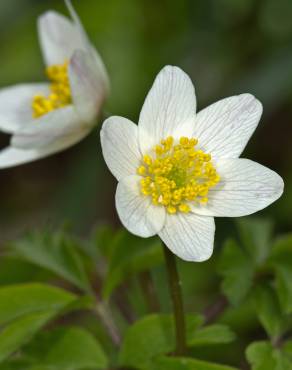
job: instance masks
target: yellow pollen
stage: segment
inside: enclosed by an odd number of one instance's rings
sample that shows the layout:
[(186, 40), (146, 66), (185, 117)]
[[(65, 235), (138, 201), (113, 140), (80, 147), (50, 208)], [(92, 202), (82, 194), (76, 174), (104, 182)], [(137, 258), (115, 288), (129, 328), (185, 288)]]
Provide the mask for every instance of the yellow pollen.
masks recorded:
[(140, 181), (140, 189), (143, 196), (150, 196), (153, 204), (156, 205), (164, 206), (169, 214), (174, 214), (178, 212), (186, 213), (190, 212), (192, 204), (207, 204), (209, 189), (213, 187), (220, 181), (220, 177), (217, 172), (211, 161), (211, 155), (203, 152), (202, 150), (195, 148), (199, 141), (195, 138), (181, 137), (176, 145), (172, 137), (167, 137), (152, 149), (152, 156), (148, 155), (143, 156), (141, 165), (138, 167), (137, 172), (142, 178)]
[(46, 73), (48, 78), (51, 82), (50, 87), (50, 94), (47, 96), (40, 94), (34, 96), (32, 102), (32, 112), (33, 118), (38, 118), (56, 109), (61, 108), (71, 103), (71, 93), (69, 80), (68, 75), (68, 61), (63, 64), (57, 65), (52, 65), (46, 68)]

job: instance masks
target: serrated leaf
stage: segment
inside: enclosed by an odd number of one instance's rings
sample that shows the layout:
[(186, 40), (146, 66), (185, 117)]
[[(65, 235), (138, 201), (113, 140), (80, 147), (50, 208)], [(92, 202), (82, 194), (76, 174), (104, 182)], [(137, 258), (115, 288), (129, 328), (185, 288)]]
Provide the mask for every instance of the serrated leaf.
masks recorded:
[(43, 284), (33, 283), (31, 284), (24, 284), (4, 286), (0, 288), (0, 325), (4, 325), (11, 321), (15, 320), (22, 316), (36, 312), (52, 310), (57, 312), (63, 309), (68, 305), (73, 303), (77, 297), (71, 293), (64, 290)]
[(265, 261), (268, 256), (270, 252), (271, 246), (271, 241), (273, 229), (273, 222), (270, 220), (260, 218), (252, 217), (245, 217), (237, 220), (237, 224), (241, 240), (245, 248), (250, 256), (257, 265), (259, 265)]
[(201, 346), (215, 344), (219, 344), (228, 343), (232, 342), (235, 338), (235, 334), (232, 332), (228, 326), (220, 324), (215, 324), (209, 326), (203, 327), (195, 331), (189, 339), (188, 344), (190, 347), (197, 346)]
[(268, 261), (270, 265), (274, 270), (276, 275), (276, 287), (277, 293), (279, 297), (280, 303), (283, 309), (287, 314), (292, 313), (292, 287), (291, 283), (292, 279), (292, 272), (291, 268), (292, 264), (292, 234), (287, 234), (289, 235), (284, 236), (277, 240), (273, 246), (272, 252), (270, 257)]
[(105, 281), (103, 292), (103, 297), (108, 298), (116, 287), (125, 279), (139, 272), (150, 268), (160, 263), (163, 259), (161, 244), (157, 238), (149, 238), (145, 239), (134, 236), (122, 229), (115, 237), (112, 241), (109, 269)]
[(271, 343), (263, 341), (261, 342), (255, 342), (250, 345), (247, 349), (246, 354), (248, 362), (252, 365), (252, 370), (292, 370), (292, 361), (291, 354), (287, 353), (288, 351), (284, 348), (282, 349), (274, 348)]
[(165, 357), (161, 357), (154, 361), (154, 367), (148, 369), (155, 370), (236, 370), (236, 368), (225, 365), (217, 364), (204, 361), (195, 359), (187, 358), (177, 358)]
[(52, 318), (56, 315), (56, 311), (52, 310), (45, 312), (39, 312), (23, 316), (9, 324), (0, 332), (0, 363), (4, 360), (21, 346), (31, 339), (32, 336)]
[(218, 267), (218, 272), (223, 278), (222, 286), (221, 287), (223, 292), (231, 303), (234, 305), (240, 304), (247, 295), (252, 285), (252, 281), (254, 272), (254, 266), (248, 257), (244, 252), (239, 246), (236, 241), (231, 239), (226, 241), (223, 247), (220, 257)]
[(253, 292), (253, 296), (255, 303), (255, 309), (257, 313), (259, 319), (268, 334), (272, 338), (278, 338), (282, 334), (286, 324), (282, 313), (280, 307), (279, 302), (277, 296), (272, 288), (269, 284), (261, 284), (256, 287)]
[(75, 327), (68, 327), (64, 328), (59, 328), (50, 332), (39, 334), (26, 350), (26, 354), (31, 358), (33, 358), (33, 367), (42, 366), (55, 369), (56, 370), (71, 370), (94, 369), (105, 369), (108, 365), (108, 361), (105, 353), (96, 338), (89, 332), (83, 328)]
[[(158, 355), (172, 352), (175, 348), (175, 331), (173, 317), (172, 315), (160, 315), (156, 314), (147, 316), (138, 321), (128, 329), (121, 350), (119, 357), (119, 365), (136, 367), (143, 369), (151, 366), (153, 359)], [(186, 315), (187, 323), (186, 322), (187, 333), (187, 343), (188, 347), (210, 345), (218, 343), (227, 343), (234, 339), (233, 333), (224, 325), (212, 325), (209, 327), (201, 327), (203, 320), (200, 315)]]
[(63, 232), (51, 233), (43, 231), (32, 233), (26, 237), (11, 244), (11, 247), (18, 257), (20, 257), (29, 262), (45, 268), (75, 285), (80, 289), (87, 292), (91, 290), (89, 281), (85, 271), (84, 265), (81, 257), (77, 250), (78, 250), (75, 241)]

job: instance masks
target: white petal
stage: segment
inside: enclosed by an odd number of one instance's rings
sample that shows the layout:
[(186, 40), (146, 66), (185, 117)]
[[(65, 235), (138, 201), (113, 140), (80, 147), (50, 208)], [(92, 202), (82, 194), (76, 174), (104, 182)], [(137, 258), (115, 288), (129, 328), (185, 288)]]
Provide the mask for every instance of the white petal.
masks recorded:
[(171, 251), (183, 260), (200, 262), (209, 259), (212, 254), (213, 250), (215, 227), (215, 223), (213, 217), (200, 216), (192, 213), (182, 214), (184, 213), (176, 213), (178, 214), (171, 215), (167, 214), (164, 228), (159, 232), (159, 236)]
[(47, 65), (57, 64), (61, 64), (70, 59), (76, 49), (86, 50), (88, 46), (85, 41), (83, 35), (80, 31), (80, 28), (66, 17), (54, 11), (49, 11), (38, 18), (38, 29), (39, 37), (44, 59)]
[(74, 51), (74, 53), (69, 66), (69, 76), (72, 96), (75, 107), (82, 120), (86, 122), (92, 122), (97, 116), (100, 111), (106, 95), (106, 88), (103, 76), (99, 74), (99, 69), (98, 69), (91, 53), (80, 50)]
[(219, 101), (199, 112), (196, 117), (195, 126), (193, 136), (199, 140), (199, 143), (205, 151), (218, 158), (236, 158), (241, 154), (259, 122), (262, 112), (262, 105), (256, 98), (249, 94), (242, 94), (242, 95), (230, 97)]
[(61, 151), (66, 149), (75, 144), (84, 138), (89, 132), (89, 131), (84, 130), (77, 133), (72, 133), (72, 135), (69, 135), (61, 140), (59, 140), (52, 144), (48, 146), (36, 149), (20, 149), (12, 147), (11, 146), (0, 151), (0, 169), (3, 169), (16, 166), (37, 160), (43, 158)]
[(144, 153), (148, 152), (151, 148), (160, 142), (160, 140), (170, 136), (177, 138), (183, 136), (191, 136), (193, 132), (195, 114), (196, 110), (196, 100), (194, 87), (189, 77), (182, 70), (177, 67), (167, 66), (158, 74), (152, 87), (147, 96), (140, 114), (139, 123), (139, 140), (141, 151)]
[(149, 197), (143, 196), (140, 191), (139, 184), (141, 177), (137, 176), (131, 176), (124, 178), (119, 182), (116, 193), (116, 206), (118, 214), (123, 225), (132, 233), (141, 237), (149, 237), (158, 233), (163, 227), (165, 220), (165, 208), (163, 207), (153, 205)]
[(106, 163), (113, 175), (119, 180), (124, 177), (136, 174), (137, 172), (137, 168), (140, 166), (141, 156), (138, 145), (138, 127), (131, 121), (123, 117), (113, 116), (106, 120), (103, 124), (101, 132), (100, 132), (103, 155)]
[(206, 205), (193, 207), (193, 212), (203, 215), (231, 217), (237, 217), (251, 214), (260, 210), (266, 207), (278, 199), (282, 195), (284, 184), (282, 178), (275, 172), (257, 163), (247, 159), (225, 159), (219, 160), (216, 164), (216, 168), (221, 178), (220, 182), (214, 189), (210, 189), (208, 197), (210, 199)]
[(12, 133), (16, 131), (20, 128), (25, 126), (27, 122), (32, 121), (32, 104), (33, 96), (37, 94), (43, 94), (47, 95), (49, 91), (48, 84), (44, 83), (33, 83), (29, 84), (21, 84), (5, 88), (0, 90), (0, 130), (8, 133)]
[(32, 161), (33, 161), (39, 158), (39, 154), (37, 150), (33, 149), (29, 150), (24, 150), (11, 147), (8, 147), (0, 151), (0, 169), (3, 169), (15, 166), (26, 163)]
[(99, 54), (88, 38), (81, 21), (70, 0), (65, 0), (65, 3), (75, 26), (79, 29), (79, 31), (82, 36), (84, 41), (84, 45), (87, 46), (86, 51), (90, 53), (94, 61), (95, 67), (97, 71), (99, 78), (99, 79), (103, 80), (104, 86), (107, 93), (109, 92), (109, 78), (104, 64)]
[(68, 137), (74, 136), (80, 132), (80, 135), (83, 130), (89, 131), (90, 126), (83, 125), (80, 121), (80, 119), (75, 110), (72, 106), (67, 106), (67, 107), (54, 110), (43, 116), (38, 119), (34, 119), (14, 134), (11, 141), (12, 146), (23, 149), (27, 149), (43, 147), (59, 141), (67, 140)]

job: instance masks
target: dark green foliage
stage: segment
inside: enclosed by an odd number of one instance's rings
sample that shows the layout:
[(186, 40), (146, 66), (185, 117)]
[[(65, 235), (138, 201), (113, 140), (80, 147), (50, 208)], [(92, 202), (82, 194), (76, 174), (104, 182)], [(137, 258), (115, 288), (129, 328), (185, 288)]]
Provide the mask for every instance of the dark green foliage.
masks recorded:
[[(214, 274), (207, 281), (199, 280), (207, 277), (195, 264), (189, 265), (186, 292), (189, 312), (186, 316), (188, 352), (185, 357), (172, 357), (176, 346), (173, 316), (164, 312), (149, 314), (141, 295), (150, 293), (140, 283), (141, 273), (147, 271), (146, 281), (156, 274), (165, 281), (151, 288), (158, 302), (165, 296), (166, 278), (161, 272), (164, 267), (160, 242), (157, 238), (140, 239), (123, 230), (116, 231), (104, 225), (96, 229), (89, 240), (80, 240), (67, 231), (33, 233), (7, 246), (9, 267), (24, 266), (25, 270), (18, 275), (18, 280), (24, 279), (25, 283), (4, 285), (0, 289), (0, 370), (60, 370), (119, 369), (156, 370), (235, 370), (240, 368), (245, 350), (252, 370), (292, 370), (292, 345), (289, 340), (292, 327), (291, 312), (292, 291), (290, 285), (291, 234), (273, 240), (271, 222), (252, 218), (238, 223), (239, 238), (226, 241), (218, 255), (213, 256), (218, 267), (218, 273), (222, 278), (222, 292), (232, 305), (222, 305), (219, 291), (214, 291), (211, 306), (204, 312), (193, 312), (192, 302), (206, 299), (201, 294), (200, 285), (206, 287), (218, 278), (209, 266), (207, 272)], [(29, 276), (40, 276), (40, 283), (28, 283)], [(267, 339), (261, 342), (253, 342), (255, 333), (257, 337)], [(246, 320), (247, 326), (243, 328), (238, 320)], [(3, 281), (7, 282), (8, 272), (4, 272)], [(192, 299), (192, 289), (199, 290)], [(238, 333), (231, 331), (233, 327), (240, 328)], [(194, 277), (189, 276), (193, 266)], [(53, 287), (52, 282), (64, 288)], [(224, 308), (226, 313), (219, 321)], [(206, 325), (206, 319), (214, 322)], [(30, 275), (25, 271), (30, 266)], [(146, 300), (149, 304), (149, 295)]]
[[(175, 346), (175, 337), (173, 317), (170, 315), (156, 315), (147, 316), (135, 323), (127, 332), (122, 346), (119, 358), (119, 363), (124, 366), (131, 366), (140, 369), (150, 369), (153, 362), (156, 357), (161, 354), (174, 352)], [(186, 317), (187, 337), (187, 343), (188, 347), (203, 346), (207, 346), (219, 343), (228, 343), (234, 340), (234, 335), (226, 326), (220, 325), (213, 325), (202, 328), (203, 318), (197, 315), (189, 315)]]

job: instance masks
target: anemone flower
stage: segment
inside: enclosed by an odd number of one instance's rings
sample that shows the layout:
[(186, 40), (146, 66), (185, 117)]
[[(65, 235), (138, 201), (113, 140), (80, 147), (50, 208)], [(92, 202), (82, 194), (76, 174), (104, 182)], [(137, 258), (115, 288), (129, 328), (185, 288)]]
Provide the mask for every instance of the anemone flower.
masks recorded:
[(66, 3), (72, 19), (66, 17), (54, 11), (47, 12), (38, 18), (38, 32), (42, 53), (46, 66), (46, 71), (49, 82), (21, 84), (0, 90), (0, 130), (11, 135), (10, 145), (0, 152), (0, 168), (5, 168), (36, 160), (63, 150), (78, 142), (86, 136), (92, 129), (108, 92), (108, 77), (101, 58), (88, 39), (77, 15), (69, 0)]
[(101, 132), (101, 141), (104, 158), (110, 170), (118, 181), (116, 196), (116, 208), (121, 221), (130, 232), (142, 237), (149, 237), (157, 234), (171, 251), (182, 259), (190, 261), (203, 261), (208, 259), (213, 251), (215, 227), (214, 216), (233, 217), (248, 215), (264, 208), (279, 198), (283, 191), (283, 179), (273, 171), (253, 161), (239, 157), (259, 122), (262, 112), (262, 104), (250, 94), (244, 94), (223, 99), (196, 113), (196, 98), (194, 88), (190, 79), (183, 71), (176, 67), (167, 66), (158, 75), (144, 103), (139, 119), (138, 126), (126, 118), (115, 116), (108, 118), (103, 124)]

